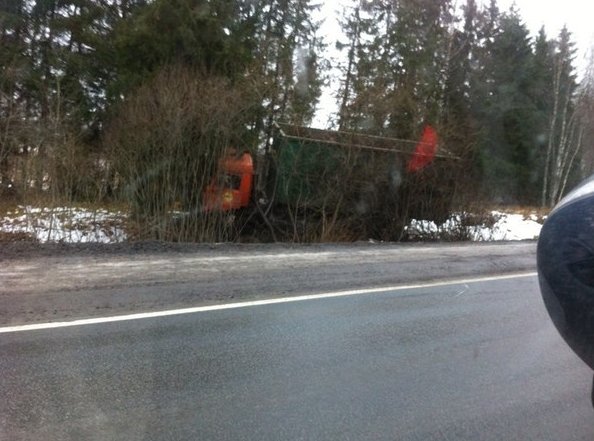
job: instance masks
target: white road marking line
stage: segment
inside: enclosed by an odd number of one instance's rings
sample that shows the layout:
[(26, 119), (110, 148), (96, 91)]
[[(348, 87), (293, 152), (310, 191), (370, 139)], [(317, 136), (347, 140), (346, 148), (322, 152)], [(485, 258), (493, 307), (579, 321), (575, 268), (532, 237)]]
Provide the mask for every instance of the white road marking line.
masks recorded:
[(241, 302), (161, 311), (85, 319), (62, 322), (53, 322), (0, 327), (0, 333), (9, 333), (79, 326), (162, 317), (241, 308), (314, 300), (361, 295), (385, 292), (427, 288), (494, 281), (533, 277), (538, 274), (535, 272), (529, 272), (503, 275), (449, 280), (374, 288), (349, 290), (306, 295)]

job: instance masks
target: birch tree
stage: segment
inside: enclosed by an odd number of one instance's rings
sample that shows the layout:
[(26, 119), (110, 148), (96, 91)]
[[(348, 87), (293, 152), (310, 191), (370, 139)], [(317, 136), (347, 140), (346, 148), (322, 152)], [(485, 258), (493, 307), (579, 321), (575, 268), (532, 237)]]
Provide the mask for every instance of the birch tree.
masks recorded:
[(571, 36), (567, 28), (563, 28), (555, 44), (556, 46), (553, 61), (552, 101), (553, 103), (549, 123), (549, 129), (544, 168), (543, 183), (541, 191), (541, 206), (554, 206), (562, 196), (571, 172), (575, 164), (582, 146), (584, 137), (584, 129), (581, 119), (579, 106), (576, 106), (576, 91), (577, 85), (573, 65), (575, 54), (574, 45), (571, 41)]

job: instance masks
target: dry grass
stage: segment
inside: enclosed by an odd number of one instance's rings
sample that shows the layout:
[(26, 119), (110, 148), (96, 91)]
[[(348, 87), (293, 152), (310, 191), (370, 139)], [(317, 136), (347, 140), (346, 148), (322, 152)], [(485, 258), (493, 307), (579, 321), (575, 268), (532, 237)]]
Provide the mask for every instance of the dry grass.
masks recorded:
[(534, 206), (526, 206), (512, 205), (510, 206), (493, 206), (490, 211), (497, 211), (508, 214), (519, 214), (523, 215), (524, 219), (530, 219), (534, 216), (536, 216), (536, 221), (543, 224), (550, 212), (551, 208), (546, 207)]
[(0, 231), (0, 243), (15, 242), (38, 242), (37, 238), (33, 234), (29, 233), (21, 232), (6, 232)]
[(0, 217), (6, 216), (8, 214), (7, 213), (15, 211), (18, 208), (19, 204), (14, 201), (10, 200), (4, 200), (0, 199)]

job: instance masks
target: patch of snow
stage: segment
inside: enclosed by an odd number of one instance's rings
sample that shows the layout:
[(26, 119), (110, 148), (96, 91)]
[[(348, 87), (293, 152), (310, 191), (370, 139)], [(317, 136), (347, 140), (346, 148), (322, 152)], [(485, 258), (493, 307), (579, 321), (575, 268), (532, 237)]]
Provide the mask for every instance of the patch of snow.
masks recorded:
[(472, 241), (500, 241), (531, 240), (539, 237), (542, 224), (538, 222), (538, 216), (534, 213), (526, 218), (521, 214), (514, 214), (492, 211), (491, 215), (494, 222), (490, 225), (481, 224), (475, 225), (469, 225), (462, 221), (469, 216), (454, 214), (442, 224), (438, 225), (432, 221), (413, 219), (405, 229), (407, 236), (411, 239), (437, 239), (468, 238)]
[(542, 224), (538, 223), (534, 218), (525, 219), (523, 215), (519, 214), (510, 214), (493, 212), (494, 215), (500, 216), (499, 220), (496, 222), (491, 231), (492, 236), (492, 240), (519, 240), (536, 239), (539, 237)]
[(23, 233), (31, 235), (41, 242), (87, 243), (91, 242), (100, 243), (115, 243), (125, 241), (127, 237), (124, 228), (125, 214), (121, 212), (110, 212), (104, 209), (92, 210), (82, 208), (70, 207), (43, 208), (27, 206), (19, 206), (17, 210), (8, 213), (0, 222), (0, 232), (9, 233)]
[[(115, 243), (127, 240), (125, 229), (126, 214), (121, 212), (112, 212), (105, 209), (92, 210), (73, 207), (44, 208), (28, 206), (19, 206), (17, 210), (9, 211), (0, 221), (0, 232), (9, 233), (23, 233), (31, 235), (41, 242), (86, 243), (90, 242), (107, 243)], [(482, 224), (474, 224), (468, 219), (478, 218), (462, 213), (454, 214), (440, 225), (432, 221), (413, 219), (405, 229), (408, 239), (435, 240), (443, 239), (456, 240), (469, 239), (473, 241), (498, 241), (529, 240), (538, 238), (542, 226), (536, 214), (525, 215), (491, 211), (491, 218), (484, 219)], [(184, 212), (173, 212), (174, 215), (182, 215)]]

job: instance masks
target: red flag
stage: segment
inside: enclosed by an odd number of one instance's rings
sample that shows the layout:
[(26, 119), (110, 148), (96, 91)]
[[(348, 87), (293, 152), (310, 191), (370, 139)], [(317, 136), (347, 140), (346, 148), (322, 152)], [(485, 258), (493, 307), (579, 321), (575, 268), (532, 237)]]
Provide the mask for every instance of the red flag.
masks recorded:
[(436, 130), (431, 125), (426, 125), (423, 131), (420, 141), (416, 146), (413, 154), (407, 166), (407, 170), (410, 172), (418, 172), (428, 165), (434, 160), (437, 150), (438, 138)]

